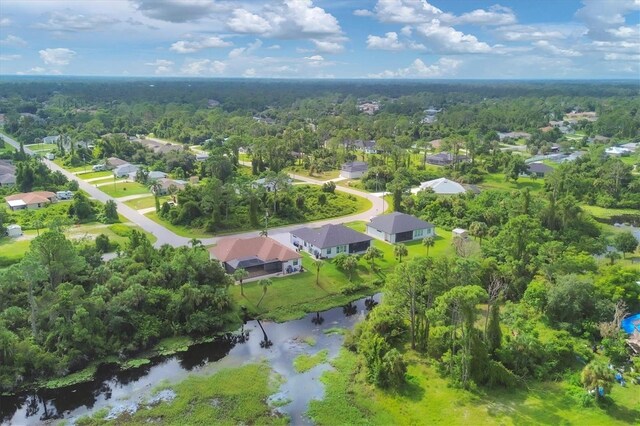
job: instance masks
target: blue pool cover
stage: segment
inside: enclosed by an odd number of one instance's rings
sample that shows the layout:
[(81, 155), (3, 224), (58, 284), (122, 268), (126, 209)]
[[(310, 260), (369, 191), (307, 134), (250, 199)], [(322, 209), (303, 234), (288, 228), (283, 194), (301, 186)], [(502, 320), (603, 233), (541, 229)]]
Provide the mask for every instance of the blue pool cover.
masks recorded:
[(632, 333), (637, 330), (639, 333), (640, 331), (640, 313), (639, 313), (632, 316), (626, 318), (621, 322), (621, 326), (624, 331), (629, 334), (633, 334)]

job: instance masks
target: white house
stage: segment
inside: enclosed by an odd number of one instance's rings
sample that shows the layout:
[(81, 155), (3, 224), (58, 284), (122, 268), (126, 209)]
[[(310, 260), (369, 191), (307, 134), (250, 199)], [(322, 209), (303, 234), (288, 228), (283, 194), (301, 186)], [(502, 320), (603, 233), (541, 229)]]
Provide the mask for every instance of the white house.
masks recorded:
[(366, 233), (378, 239), (392, 243), (397, 243), (407, 241), (420, 240), (426, 237), (435, 236), (435, 226), (432, 224), (410, 215), (398, 212), (377, 216), (371, 219), (370, 223), (366, 224)]
[[(271, 192), (275, 189), (276, 183), (271, 180), (267, 180), (266, 178), (262, 178), (255, 180), (252, 184), (252, 188), (256, 189), (260, 187), (264, 188), (266, 192)], [(288, 178), (287, 180), (287, 184), (290, 185), (293, 183), (293, 179)]]
[(619, 147), (615, 146), (613, 146), (605, 149), (605, 153), (611, 156), (625, 156), (631, 154), (632, 151), (626, 148)]
[(318, 228), (301, 228), (291, 232), (291, 242), (295, 246), (305, 250), (317, 258), (332, 258), (341, 253), (352, 254), (357, 254), (364, 253), (370, 247), (372, 238), (371, 236), (363, 234), (343, 225), (328, 224)]
[(438, 194), (445, 195), (457, 194), (466, 192), (465, 187), (457, 182), (449, 180), (445, 178), (440, 178), (420, 183), (421, 184), (418, 191), (422, 190), (431, 189), (434, 193)]
[(55, 135), (57, 136), (47, 136), (43, 138), (43, 143), (46, 144), (54, 144), (58, 142), (60, 138), (60, 135)]
[(113, 171), (114, 176), (118, 178), (126, 177), (130, 175), (131, 173), (135, 173), (139, 170), (139, 166), (133, 165), (128, 163), (123, 165), (116, 167)]
[(344, 163), (341, 168), (340, 177), (351, 179), (355, 179), (360, 178), (367, 172), (368, 168), (367, 163), (359, 161), (354, 161), (352, 162)]
[(467, 239), (469, 235), (467, 230), (460, 228), (456, 228), (452, 230), (452, 237), (455, 238)]

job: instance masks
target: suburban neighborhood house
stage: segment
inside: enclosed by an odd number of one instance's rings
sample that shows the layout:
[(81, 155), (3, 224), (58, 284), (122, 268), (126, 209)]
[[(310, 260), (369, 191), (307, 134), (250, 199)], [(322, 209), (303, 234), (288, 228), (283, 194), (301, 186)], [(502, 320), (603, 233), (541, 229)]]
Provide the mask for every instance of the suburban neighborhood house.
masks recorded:
[(553, 168), (543, 163), (539, 162), (535, 162), (528, 165), (526, 174), (541, 178), (545, 177), (549, 173), (553, 172)]
[(211, 257), (221, 262), (227, 273), (232, 274), (236, 270), (241, 268), (246, 270), (251, 277), (277, 273), (288, 274), (301, 271), (301, 254), (268, 237), (259, 236), (245, 239), (237, 238), (223, 238), (216, 246), (209, 249)]
[(16, 168), (11, 161), (5, 160), (0, 160), (0, 186), (11, 186), (16, 184)]
[(432, 190), (435, 194), (444, 195), (450, 195), (464, 193), (468, 190), (464, 186), (457, 182), (443, 178), (438, 179), (431, 180), (422, 183), (416, 192), (423, 190)]
[(366, 233), (376, 238), (392, 243), (397, 243), (407, 241), (419, 240), (425, 237), (435, 236), (435, 226), (432, 224), (410, 215), (398, 212), (377, 216), (371, 219), (370, 223), (366, 224)]
[(319, 228), (310, 228), (306, 227), (295, 230), (291, 232), (291, 242), (297, 247), (301, 248), (310, 253), (317, 258), (332, 258), (341, 253), (352, 254), (364, 253), (370, 247), (371, 243), (372, 237), (356, 231), (342, 225), (327, 224)]
[(180, 191), (185, 189), (186, 182), (181, 180), (177, 180), (166, 178), (159, 178), (151, 188), (151, 192), (155, 195), (161, 196), (168, 194), (174, 190), (174, 192)]
[(44, 207), (47, 204), (57, 201), (56, 194), (52, 192), (44, 191), (35, 191), (37, 192), (21, 193), (12, 195), (5, 197), (5, 199), (10, 209), (10, 210), (37, 209)]
[(427, 163), (435, 165), (443, 166), (452, 165), (455, 159), (458, 162), (467, 162), (469, 158), (465, 155), (459, 155), (455, 156), (448, 152), (440, 152), (440, 153), (428, 156), (425, 159)]
[(106, 164), (107, 168), (114, 169), (120, 166), (124, 165), (129, 164), (128, 162), (119, 158), (115, 157), (110, 157), (105, 161), (105, 166)]
[(351, 179), (355, 179), (360, 178), (367, 172), (368, 168), (367, 163), (359, 161), (354, 161), (352, 162), (344, 163), (341, 168), (340, 177)]
[[(270, 179), (265, 178), (261, 178), (256, 180), (252, 183), (252, 187), (253, 189), (257, 189), (261, 187), (267, 192), (272, 192), (275, 190), (279, 189), (277, 186), (277, 182), (274, 181)], [(290, 185), (294, 182), (291, 178), (287, 179), (287, 184)]]

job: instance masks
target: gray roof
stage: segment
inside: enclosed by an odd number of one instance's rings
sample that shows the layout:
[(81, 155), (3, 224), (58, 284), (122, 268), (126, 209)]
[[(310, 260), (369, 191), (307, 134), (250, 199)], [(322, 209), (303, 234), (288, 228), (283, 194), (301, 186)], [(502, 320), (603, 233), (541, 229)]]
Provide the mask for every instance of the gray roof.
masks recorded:
[(356, 161), (352, 162), (344, 163), (341, 168), (344, 171), (352, 172), (367, 171), (368, 169), (368, 164), (364, 162), (359, 161)]
[(537, 163), (532, 163), (528, 165), (528, 171), (531, 173), (540, 173), (544, 174), (552, 172), (554, 169), (551, 167), (543, 163), (539, 163), (535, 162)]
[(433, 228), (434, 225), (410, 215), (399, 212), (394, 212), (392, 213), (378, 216), (373, 218), (368, 225), (369, 226), (377, 230), (390, 234), (394, 234), (422, 229)]
[(291, 234), (309, 243), (318, 248), (323, 249), (327, 248), (372, 240), (373, 238), (369, 236), (342, 225), (327, 224), (319, 228), (302, 228), (292, 231)]

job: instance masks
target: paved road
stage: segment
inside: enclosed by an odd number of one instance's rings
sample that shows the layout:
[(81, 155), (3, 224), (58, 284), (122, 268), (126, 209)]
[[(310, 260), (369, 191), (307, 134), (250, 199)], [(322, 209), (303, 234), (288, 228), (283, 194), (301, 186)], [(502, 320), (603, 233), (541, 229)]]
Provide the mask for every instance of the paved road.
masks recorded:
[[(159, 247), (165, 243), (175, 247), (187, 245), (190, 239), (176, 234), (125, 204), (120, 200), (112, 198), (94, 186), (80, 179), (74, 174), (64, 169), (51, 161), (43, 159), (43, 163), (53, 171), (59, 171), (69, 179), (77, 181), (81, 189), (100, 202), (105, 203), (109, 200), (114, 200), (118, 208), (118, 212), (128, 220), (134, 223), (144, 230), (154, 235), (157, 239), (155, 246)], [(363, 213), (313, 222), (313, 226), (320, 226), (331, 223), (335, 224), (356, 221), (368, 221), (371, 217), (383, 212), (383, 201), (380, 197), (351, 188), (341, 187), (336, 187), (336, 190), (369, 199), (372, 203), (372, 207)], [(270, 234), (279, 234), (288, 232), (305, 225), (297, 224), (270, 229)], [(306, 182), (306, 183), (320, 185), (325, 182), (303, 176), (290, 174), (291, 178)], [(19, 143), (1, 132), (0, 137), (7, 143), (18, 149)], [(203, 245), (209, 245), (217, 243), (222, 237), (201, 238)], [(250, 237), (259, 235), (261, 231), (251, 231), (232, 235), (237, 237)], [(25, 147), (25, 153), (33, 155), (37, 154)]]

